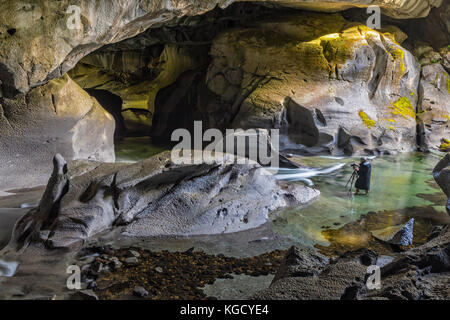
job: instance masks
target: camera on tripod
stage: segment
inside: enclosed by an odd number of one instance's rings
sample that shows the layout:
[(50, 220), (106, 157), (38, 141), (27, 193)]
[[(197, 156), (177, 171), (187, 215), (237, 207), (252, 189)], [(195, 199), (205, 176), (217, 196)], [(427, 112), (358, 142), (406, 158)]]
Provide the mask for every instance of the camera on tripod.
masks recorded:
[(359, 168), (359, 164), (355, 163), (351, 164), (353, 170), (352, 174), (350, 178), (345, 186), (346, 189), (350, 183), (349, 193), (353, 192), (352, 191), (353, 185), (356, 180), (359, 176), (357, 168), (358, 170)]

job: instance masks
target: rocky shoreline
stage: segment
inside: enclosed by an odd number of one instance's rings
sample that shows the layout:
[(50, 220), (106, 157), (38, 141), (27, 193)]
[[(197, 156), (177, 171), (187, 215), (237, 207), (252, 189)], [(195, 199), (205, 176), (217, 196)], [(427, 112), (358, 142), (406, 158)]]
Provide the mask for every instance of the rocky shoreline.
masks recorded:
[(201, 290), (205, 285), (212, 284), (218, 279), (232, 279), (234, 275), (246, 275), (254, 277), (263, 276), (276, 273), (286, 252), (279, 250), (248, 258), (235, 258), (222, 255), (210, 255), (192, 248), (183, 252), (171, 252), (167, 251), (155, 252), (134, 248), (113, 249), (109, 247), (83, 249), (78, 255), (77, 263), (82, 265), (82, 278), (84, 290), (72, 298), (88, 299), (93, 293), (101, 300), (142, 298), (151, 300), (170, 299), (194, 300), (215, 299), (215, 297), (208, 296)]

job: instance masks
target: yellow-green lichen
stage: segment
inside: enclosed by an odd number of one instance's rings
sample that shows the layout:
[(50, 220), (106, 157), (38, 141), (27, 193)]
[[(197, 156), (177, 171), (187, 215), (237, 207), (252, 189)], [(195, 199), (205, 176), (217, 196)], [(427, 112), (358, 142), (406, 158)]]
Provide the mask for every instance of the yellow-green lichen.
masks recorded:
[(449, 152), (450, 150), (450, 140), (448, 139), (442, 139), (441, 141), (441, 145), (439, 147), (440, 150), (444, 152)]
[(388, 47), (388, 50), (392, 57), (393, 57), (394, 61), (400, 61), (400, 72), (404, 73), (406, 70), (406, 68), (404, 60), (404, 56), (405, 54), (403, 50), (398, 47), (393, 46), (389, 46), (391, 47)]
[(364, 111), (360, 111), (359, 114), (359, 115), (363, 122), (366, 126), (366, 127), (370, 129), (374, 127), (376, 125), (376, 121), (372, 120)]
[(446, 85), (448, 93), (450, 94), (450, 79), (448, 74), (444, 72), (444, 76), (446, 79)]
[(399, 115), (406, 119), (408, 116), (414, 119), (415, 119), (416, 115), (415, 111), (408, 97), (403, 97), (391, 104), (390, 108), (392, 109), (392, 113), (395, 115)]

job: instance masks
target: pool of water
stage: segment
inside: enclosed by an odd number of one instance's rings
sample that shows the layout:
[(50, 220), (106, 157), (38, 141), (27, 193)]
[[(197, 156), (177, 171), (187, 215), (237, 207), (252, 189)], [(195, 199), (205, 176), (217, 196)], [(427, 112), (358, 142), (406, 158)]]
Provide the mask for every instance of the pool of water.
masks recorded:
[(165, 150), (167, 148), (156, 146), (151, 144), (151, 139), (148, 137), (131, 137), (115, 142), (115, 148), (116, 162), (136, 162), (148, 158)]
[[(428, 215), (431, 208), (436, 217), (426, 217), (426, 221), (435, 219), (436, 224), (447, 223), (445, 209), (446, 198), (432, 178), (431, 171), (443, 155), (443, 153), (412, 153), (375, 157), (371, 157), (372, 170), (371, 195), (353, 195), (354, 187), (351, 191), (346, 186), (352, 173), (351, 163), (359, 162), (359, 157), (301, 157), (293, 156), (292, 160), (307, 167), (300, 169), (278, 171), (276, 175), (278, 179), (307, 184), (322, 191), (319, 199), (305, 207), (289, 208), (272, 214), (270, 224), (263, 229), (270, 232), (266, 240), (276, 235), (285, 238), (282, 242), (278, 236), (275, 243), (269, 240), (259, 243), (257, 252), (264, 251), (262, 247), (267, 246), (267, 250), (274, 249), (280, 245), (284, 247), (288, 244), (298, 244), (308, 246), (319, 245), (326, 246), (330, 244), (324, 231), (339, 228), (346, 224), (359, 220), (363, 216), (370, 212), (394, 211), (412, 208), (417, 211), (425, 207)], [(132, 138), (118, 145), (116, 149), (118, 161), (137, 161), (162, 151), (164, 149), (152, 147), (145, 138)], [(202, 243), (201, 247), (212, 252), (224, 250), (240, 255), (245, 251), (245, 240), (241, 249), (237, 248), (241, 242), (240, 238), (248, 238), (236, 235), (228, 246), (224, 246), (223, 239), (219, 240), (220, 245), (215, 244), (215, 240), (210, 237), (178, 240), (171, 241), (167, 246), (174, 250), (179, 247), (184, 249), (188, 245)], [(391, 221), (383, 221), (383, 226), (396, 225), (398, 218)], [(164, 249), (164, 243), (150, 241), (155, 245)]]
[[(322, 192), (318, 200), (304, 208), (293, 208), (285, 210), (272, 217), (275, 231), (283, 235), (297, 239), (306, 245), (312, 245), (316, 244), (325, 245), (329, 244), (323, 233), (324, 229), (337, 228), (347, 223), (357, 220), (369, 212), (377, 212), (387, 210), (396, 210), (415, 207), (432, 207), (439, 215), (436, 219), (446, 216), (445, 207), (446, 198), (431, 176), (431, 172), (443, 154), (435, 153), (425, 154), (419, 153), (411, 153), (392, 156), (384, 156), (371, 159), (372, 169), (371, 191), (369, 195), (353, 195), (354, 189), (349, 193), (349, 187), (345, 187), (352, 173), (351, 163), (358, 162), (358, 158), (297, 157), (293, 159), (311, 168), (310, 172), (315, 175), (307, 183), (311, 183)], [(300, 173), (297, 179), (295, 175), (296, 171), (291, 169), (288, 180), (304, 180), (304, 174)], [(279, 175), (279, 178), (285, 177), (286, 171)], [(305, 183), (300, 181), (295, 183)]]

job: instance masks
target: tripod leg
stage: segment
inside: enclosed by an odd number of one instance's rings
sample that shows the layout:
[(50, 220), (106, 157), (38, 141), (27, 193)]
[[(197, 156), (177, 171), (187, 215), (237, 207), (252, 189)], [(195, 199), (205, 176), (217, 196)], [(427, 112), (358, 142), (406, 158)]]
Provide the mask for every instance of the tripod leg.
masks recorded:
[(353, 174), (352, 174), (350, 187), (349, 192), (350, 194), (352, 191), (353, 185), (357, 175), (355, 171)]
[(355, 172), (353, 172), (351, 176), (347, 182), (345, 186), (345, 188), (347, 188), (349, 184), (352, 180), (354, 177)]

